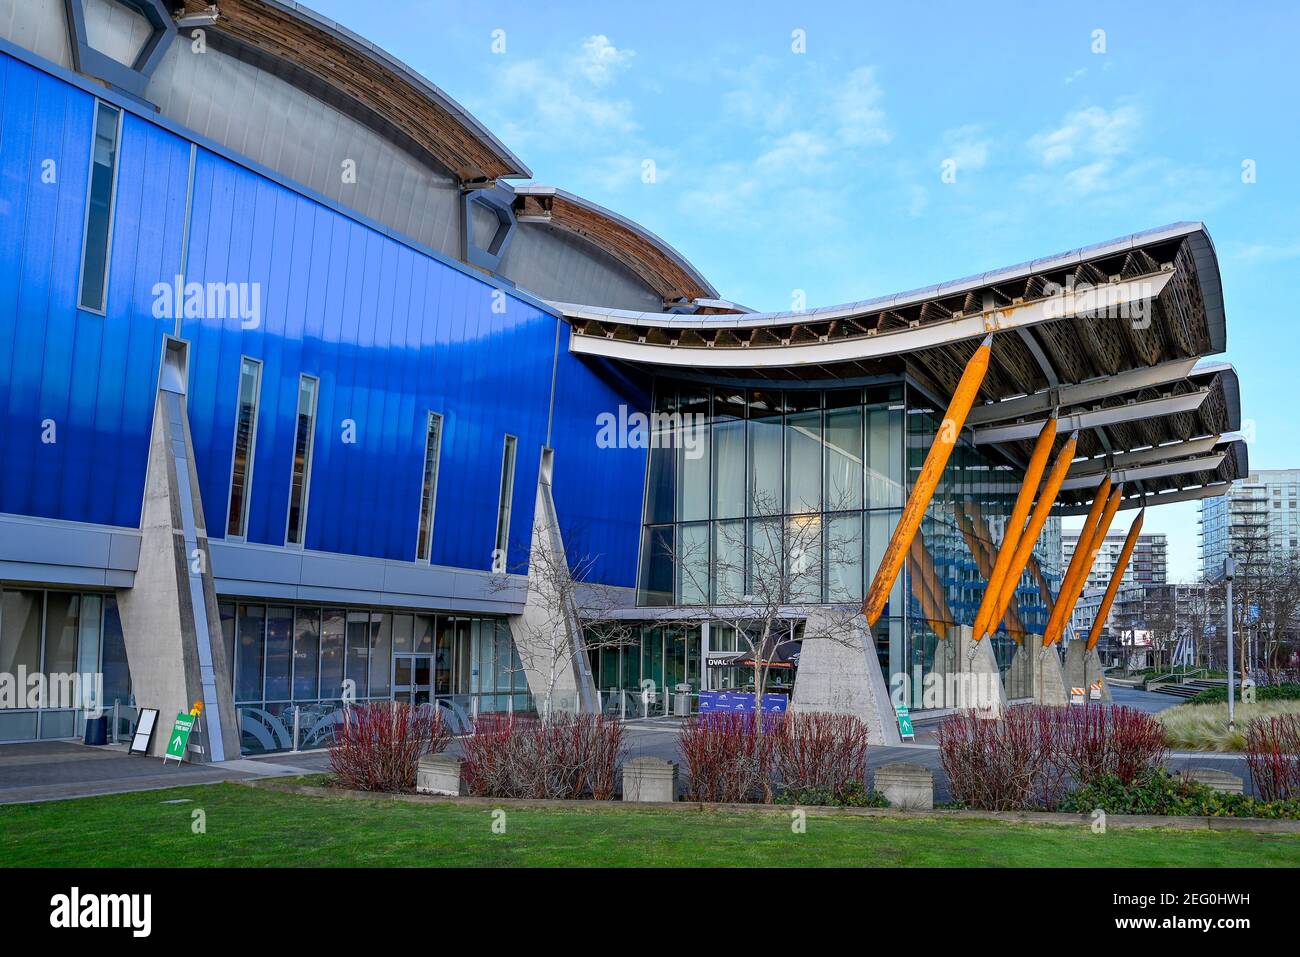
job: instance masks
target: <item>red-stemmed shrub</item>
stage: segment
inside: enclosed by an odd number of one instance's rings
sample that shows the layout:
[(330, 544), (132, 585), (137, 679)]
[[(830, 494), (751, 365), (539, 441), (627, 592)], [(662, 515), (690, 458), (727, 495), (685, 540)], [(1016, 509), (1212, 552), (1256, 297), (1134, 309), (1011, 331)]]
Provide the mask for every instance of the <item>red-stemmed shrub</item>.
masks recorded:
[(1057, 727), (1050, 709), (1035, 705), (1017, 705), (1009, 708), (997, 719), (982, 718), (975, 711), (963, 711), (947, 717), (940, 724), (937, 737), (941, 763), (954, 798), (970, 807), (988, 810), (1017, 810), (1054, 805), (1064, 791), (1064, 773), (1053, 757), (1056, 747)]
[(1083, 786), (1103, 776), (1113, 775), (1124, 784), (1129, 784), (1141, 773), (1162, 762), (1167, 752), (1164, 727), (1153, 716), (1129, 707), (1090, 705), (1084, 707), (1052, 708), (1059, 731), (1057, 744), (1060, 760), (1076, 786)]
[(813, 712), (790, 713), (775, 727), (773, 772), (777, 788), (789, 791), (822, 791), (835, 800), (842, 800), (855, 787), (865, 787), (868, 747), (868, 728), (855, 716)]
[(777, 792), (820, 792), (835, 802), (865, 788), (868, 728), (854, 716), (823, 713), (764, 714), (761, 735), (756, 730), (753, 714), (718, 713), (697, 716), (684, 723), (678, 742), (687, 771), (687, 795), (691, 800), (730, 803), (760, 801), (771, 802)]
[(765, 714), (763, 734), (756, 734), (754, 715), (739, 713), (712, 713), (690, 718), (684, 723), (679, 736), (679, 749), (687, 768), (687, 798), (697, 801), (735, 803), (771, 799), (770, 777), (773, 760), (774, 730), (779, 720)]
[(1012, 706), (999, 718), (988, 720), (968, 710), (948, 717), (939, 725), (938, 740), (941, 761), (954, 798), (973, 808), (992, 810), (1053, 809), (1069, 785), (1081, 786), (1110, 775), (1127, 784), (1162, 761), (1167, 751), (1161, 724), (1149, 715), (1131, 708), (1096, 705), (1063, 708), (1029, 704)]
[(1258, 718), (1249, 722), (1246, 732), (1246, 756), (1257, 796), (1263, 801), (1276, 801), (1300, 798), (1300, 715), (1289, 714), (1270, 718)]
[(470, 795), (510, 798), (574, 799), (588, 797), (604, 801), (614, 796), (618, 766), (624, 751), (624, 728), (618, 721), (597, 715), (575, 715), (559, 713), (544, 721), (534, 717), (491, 715), (479, 717), (472, 734), (463, 739), (462, 778)]
[(414, 790), (420, 756), (445, 750), (451, 738), (451, 730), (436, 708), (428, 706), (412, 707), (405, 702), (387, 701), (363, 704), (347, 709), (342, 723), (336, 728), (334, 745), (329, 752), (330, 767), (341, 786), (356, 790), (390, 792)]

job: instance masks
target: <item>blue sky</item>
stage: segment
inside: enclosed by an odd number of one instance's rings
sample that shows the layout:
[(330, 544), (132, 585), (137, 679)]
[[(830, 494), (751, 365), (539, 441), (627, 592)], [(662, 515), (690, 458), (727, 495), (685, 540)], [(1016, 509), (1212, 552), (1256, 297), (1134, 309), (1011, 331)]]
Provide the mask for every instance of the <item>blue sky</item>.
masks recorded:
[[(1046, 4), (677, 3), (449, 3), (409, 0), (363, 5), (350, 0), (309, 0), (311, 5), (413, 66), (473, 112), (534, 171), (536, 181), (571, 190), (643, 223), (685, 254), (726, 297), (758, 309), (789, 308), (798, 289), (812, 306), (853, 300), (956, 278), (1181, 220), (1203, 220), (1216, 244), (1225, 286), (1230, 359), (1242, 375), (1243, 412), (1253, 468), (1300, 466), (1293, 403), (1280, 398), (1300, 372), (1297, 325), (1287, 287), (1300, 279), (1300, 137), (1294, 77), (1300, 6), (1280, 0), (1241, 6), (1206, 2)], [(1190, 581), (1197, 575), (1196, 505), (1155, 508), (1144, 528), (1170, 535), (1171, 578)], [(956, 160), (955, 183), (940, 178), (947, 159)], [(806, 52), (793, 52), (795, 30), (803, 31)], [(1255, 182), (1242, 182), (1245, 162), (1253, 161)], [(504, 31), (504, 52), (492, 52), (497, 30)]]

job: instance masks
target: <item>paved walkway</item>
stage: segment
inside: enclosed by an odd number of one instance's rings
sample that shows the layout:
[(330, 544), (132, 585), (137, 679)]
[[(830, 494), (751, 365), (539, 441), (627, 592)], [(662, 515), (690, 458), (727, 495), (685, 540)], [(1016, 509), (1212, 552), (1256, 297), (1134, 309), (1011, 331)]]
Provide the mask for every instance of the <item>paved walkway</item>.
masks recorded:
[[(208, 765), (162, 763), (161, 759), (126, 754), (125, 744), (91, 748), (74, 742), (54, 741), (0, 746), (0, 804), (63, 799), (144, 790), (320, 772), (328, 769), (326, 751), (269, 755)], [(920, 764), (935, 771), (936, 802), (950, 799), (934, 739), (937, 721), (917, 714), (917, 741), (897, 747), (872, 747), (867, 761), (871, 770), (887, 763), (905, 761)], [(677, 719), (644, 719), (627, 722), (628, 758), (647, 756), (680, 762)], [(1173, 770), (1204, 765), (1250, 779), (1245, 760), (1238, 754), (1172, 753), (1166, 764)], [(1114, 688), (1114, 702), (1154, 714), (1181, 702), (1176, 697), (1132, 689)]]
[(278, 776), (308, 773), (324, 769), (325, 754), (278, 755), (273, 758), (243, 759), (211, 765), (179, 764), (141, 755), (127, 755), (125, 745), (94, 747), (64, 740), (0, 745), (0, 804), (20, 803), (240, 780), (271, 775)]

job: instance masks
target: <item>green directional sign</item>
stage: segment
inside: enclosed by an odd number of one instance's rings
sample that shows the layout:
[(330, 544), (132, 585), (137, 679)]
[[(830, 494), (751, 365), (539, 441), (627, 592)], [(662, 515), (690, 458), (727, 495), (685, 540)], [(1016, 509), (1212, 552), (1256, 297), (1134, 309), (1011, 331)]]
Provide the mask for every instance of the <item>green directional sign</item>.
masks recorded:
[(184, 760), (189, 737), (194, 727), (196, 719), (194, 715), (182, 712), (178, 714), (172, 731), (169, 737), (166, 753), (166, 757), (175, 759), (179, 761)]
[(904, 738), (915, 737), (913, 725), (910, 715), (909, 708), (905, 705), (897, 705), (896, 710), (900, 736)]

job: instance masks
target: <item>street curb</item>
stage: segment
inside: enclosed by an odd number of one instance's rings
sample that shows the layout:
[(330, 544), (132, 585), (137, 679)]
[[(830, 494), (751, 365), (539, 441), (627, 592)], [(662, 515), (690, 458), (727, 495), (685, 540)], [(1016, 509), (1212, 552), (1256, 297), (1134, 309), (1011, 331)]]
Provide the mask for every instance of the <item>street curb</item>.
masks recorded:
[[(401, 793), (369, 792), (294, 784), (281, 778), (231, 782), (253, 788), (317, 797), (438, 805), (456, 805), (497, 809), (503, 807), (535, 809), (669, 811), (775, 814), (788, 815), (791, 811), (800, 810), (811, 816), (877, 818), (908, 820), (936, 819), (945, 820), (983, 820), (1040, 825), (1092, 827), (1092, 814), (1022, 811), (989, 811), (946, 809), (911, 811), (893, 808), (869, 808), (692, 802), (634, 802), (582, 800), (480, 798)], [(1244, 818), (1107, 814), (1105, 820), (1106, 829), (1240, 830), (1259, 833), (1300, 834), (1300, 821)]]

